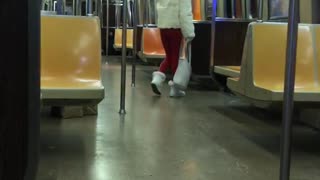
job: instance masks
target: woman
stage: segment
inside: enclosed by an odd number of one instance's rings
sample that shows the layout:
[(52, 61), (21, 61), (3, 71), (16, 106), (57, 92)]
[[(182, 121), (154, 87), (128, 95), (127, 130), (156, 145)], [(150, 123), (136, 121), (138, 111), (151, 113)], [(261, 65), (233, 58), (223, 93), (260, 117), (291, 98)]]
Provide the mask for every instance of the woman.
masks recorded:
[[(192, 9), (192, 4), (191, 0), (157, 0), (158, 26), (160, 30), (162, 42), (164, 48), (166, 53), (166, 58), (161, 64), (159, 70), (153, 73), (153, 78), (151, 84), (153, 92), (158, 95), (162, 95), (161, 94), (160, 88), (166, 78), (165, 73), (169, 68), (174, 75), (178, 67), (180, 52), (180, 48), (182, 40), (189, 42), (195, 37), (193, 20)], [(178, 89), (170, 82), (170, 97), (185, 96), (185, 91)]]

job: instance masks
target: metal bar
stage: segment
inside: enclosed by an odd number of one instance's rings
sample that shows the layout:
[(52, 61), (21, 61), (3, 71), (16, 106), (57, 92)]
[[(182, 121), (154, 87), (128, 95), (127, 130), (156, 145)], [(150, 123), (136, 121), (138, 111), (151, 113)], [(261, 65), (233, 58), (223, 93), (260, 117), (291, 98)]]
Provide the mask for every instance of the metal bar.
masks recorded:
[(99, 6), (100, 4), (99, 9), (99, 16), (101, 24), (101, 27), (102, 29), (104, 20), (103, 15), (103, 0), (96, 0), (99, 1)]
[(53, 11), (57, 11), (56, 10), (57, 1), (53, 1)]
[(284, 101), (283, 108), (282, 134), (281, 139), (281, 157), (280, 176), (280, 180), (290, 180), (291, 156), (291, 149), (292, 127), (292, 123), (294, 104), (294, 97), (295, 77), (296, 65), (297, 43), (298, 36), (299, 10), (299, 0), (290, 0), (289, 7), (289, 18), (288, 22), (287, 43), (286, 68), (285, 75)]
[(131, 5), (130, 1), (131, 3), (131, 0), (125, 0), (129, 2), (128, 3), (127, 9), (123, 9), (128, 11), (127, 23), (128, 21), (128, 26), (131, 27), (133, 26), (132, 21), (133, 21), (132, 18)]
[(133, 11), (133, 35), (134, 33), (133, 42), (133, 54), (132, 71), (132, 81), (131, 86), (134, 87), (135, 87), (136, 83), (136, 66), (137, 50), (137, 38), (138, 33), (137, 31), (138, 17), (137, 13), (139, 12), (138, 9), (138, 4), (137, 0), (136, 0), (132, 2), (134, 3)]
[(126, 12), (128, 2), (126, 1), (128, 0), (124, 0), (123, 3), (123, 16), (122, 35), (122, 54), (121, 73), (121, 90), (120, 109), (120, 114), (124, 114), (126, 113), (125, 106), (126, 88), (126, 62), (127, 54), (126, 56), (127, 48), (126, 50), (127, 34), (127, 23), (126, 25), (127, 19), (127, 10)]
[(24, 179), (27, 180), (36, 178), (37, 169), (39, 162), (40, 122), (40, 25), (40, 6), (35, 6), (35, 4), (39, 4), (41, 0), (28, 0), (28, 17), (28, 30), (27, 34), (28, 42), (28, 65), (27, 69), (28, 75), (28, 91), (27, 96), (29, 104), (28, 107), (28, 136), (28, 153), (27, 166), (26, 173)]
[(86, 0), (86, 15), (92, 15), (92, 0)]
[(210, 58), (211, 66), (214, 66), (214, 62), (215, 48), (215, 36), (216, 22), (217, 6), (217, 0), (212, 0), (212, 14), (211, 35), (211, 43)]
[(150, 1), (149, 0), (145, 0), (145, 6), (146, 20), (145, 18), (146, 24), (147, 26), (145, 27), (149, 27), (150, 21), (150, 11), (149, 13), (150, 9), (149, 10), (150, 7), (149, 6), (150, 2), (149, 4)]
[(116, 28), (119, 28), (120, 27), (121, 15), (121, 6), (117, 5), (115, 5), (115, 12), (116, 24)]
[(73, 0), (72, 9), (73, 7), (73, 15), (76, 16), (77, 15), (76, 8), (77, 10), (76, 6), (77, 8), (76, 4), (76, 0)]
[(81, 6), (81, 0), (76, 0), (76, 13), (79, 17), (80, 16), (82, 15)]
[(99, 15), (100, 12), (98, 8), (102, 6), (100, 5), (99, 4), (100, 0), (94, 0), (95, 4), (95, 8), (94, 15), (99, 17), (100, 20), (100, 13)]
[(259, 20), (263, 20), (263, 15), (264, 5), (264, 1), (263, 0), (259, 0), (259, 5), (258, 18)]
[(138, 10), (138, 3), (136, 0), (132, 2), (134, 3), (133, 6), (133, 52), (132, 69), (132, 74), (131, 87), (135, 87), (136, 85), (136, 68), (137, 54), (137, 50), (138, 28), (138, 14), (136, 13), (140, 12), (136, 10)]
[(51, 11), (52, 11), (52, 0), (49, 0), (48, 3), (48, 10)]
[(144, 28), (146, 25), (146, 4), (147, 0), (144, 0), (143, 3), (143, 15), (142, 19), (143, 23), (142, 22)]
[(246, 11), (247, 19), (252, 19), (253, 17), (252, 18), (251, 5), (251, 0), (246, 0)]
[(107, 10), (106, 15), (106, 49), (105, 53), (106, 51), (106, 56), (108, 56), (109, 52), (109, 23), (110, 17), (109, 19), (110, 13), (110, 7), (109, 0), (106, 0), (106, 12)]
[(231, 8), (232, 16), (231, 14), (232, 18), (236, 18), (237, 17), (236, 14), (236, 0), (232, 0), (231, 2), (231, 6), (232, 10)]
[(42, 0), (41, 3), (42, 1), (41, 7), (42, 5), (41, 10), (46, 10), (45, 6), (46, 4), (46, 0)]

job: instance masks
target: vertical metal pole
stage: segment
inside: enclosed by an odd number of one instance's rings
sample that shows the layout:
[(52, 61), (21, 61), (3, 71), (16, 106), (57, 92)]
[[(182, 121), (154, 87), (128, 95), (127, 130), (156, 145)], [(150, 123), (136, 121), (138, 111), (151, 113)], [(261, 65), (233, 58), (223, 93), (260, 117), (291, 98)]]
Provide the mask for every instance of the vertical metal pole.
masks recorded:
[(246, 0), (246, 10), (247, 14), (246, 12), (247, 16), (247, 19), (252, 19), (253, 17), (252, 18), (251, 5), (251, 0)]
[(217, 6), (217, 0), (212, 0), (212, 14), (211, 35), (211, 45), (210, 58), (211, 66), (214, 66), (214, 62), (215, 46), (215, 36), (216, 22)]
[(77, 9), (76, 6), (77, 8), (76, 4), (76, 0), (73, 0), (73, 7), (72, 5), (73, 9), (73, 15), (76, 16), (77, 15), (77, 11), (75, 10)]
[(117, 4), (115, 6), (115, 12), (116, 24), (116, 28), (120, 28), (121, 16), (121, 3)]
[(45, 7), (47, 1), (46, 0), (42, 0), (42, 5), (41, 3), (42, 7), (41, 10), (46, 10)]
[(106, 0), (106, 12), (107, 10), (106, 15), (106, 56), (108, 56), (109, 52), (109, 27), (110, 29), (109, 25), (109, 23), (110, 17), (109, 19), (110, 15), (110, 7), (109, 0)]
[(134, 87), (135, 87), (136, 83), (136, 65), (137, 49), (137, 38), (138, 33), (137, 31), (138, 17), (137, 12), (138, 14), (138, 4), (137, 0), (134, 0), (133, 15), (133, 35), (134, 33), (133, 42), (133, 54), (132, 71), (132, 82), (131, 86)]
[(259, 7), (258, 16), (258, 20), (263, 20), (263, 15), (264, 5), (264, 1), (263, 0), (259, 0)]
[(232, 14), (232, 18), (236, 18), (236, 1), (234, 0), (231, 1)]
[(94, 2), (95, 4), (94, 8), (95, 6), (94, 12), (92, 9), (93, 14), (96, 16), (100, 17), (98, 13), (99, 13), (98, 10), (99, 5), (98, 2), (100, 0), (93, 0), (92, 3)]
[(124, 9), (128, 11), (128, 13), (127, 17), (128, 15), (127, 19), (128, 25), (129, 27), (133, 27), (133, 23), (132, 25), (133, 21), (133, 18), (132, 20), (133, 16), (132, 14), (131, 3), (130, 4), (131, 0), (125, 0), (129, 2), (128, 3), (127, 6), (128, 4), (127, 9)]
[(34, 5), (40, 3), (39, 0), (28, 0), (28, 13), (27, 17), (28, 31), (27, 30), (28, 45), (27, 70), (28, 81), (27, 83), (28, 89), (27, 98), (29, 102), (27, 109), (28, 113), (27, 117), (28, 119), (28, 145), (27, 150), (28, 156), (26, 173), (24, 178), (25, 180), (37, 178), (36, 177), (37, 168), (39, 163), (40, 122), (40, 51), (41, 47), (40, 36), (40, 20), (40, 6)]
[(53, 1), (53, 11), (57, 11), (56, 10), (57, 1)]
[(48, 10), (50, 11), (54, 10), (52, 8), (52, 0), (49, 0), (48, 3)]
[(126, 12), (127, 6), (127, 0), (124, 0), (123, 3), (123, 16), (122, 35), (122, 55), (121, 74), (121, 90), (120, 109), (120, 114), (124, 114), (126, 113), (125, 106), (126, 85), (126, 59), (127, 57), (126, 52), (127, 52), (126, 48), (127, 34), (127, 23), (126, 25), (127, 19), (127, 10)]
[(82, 10), (81, 9), (82, 5), (81, 4), (81, 0), (76, 0), (76, 14), (79, 16), (83, 15), (82, 14)]
[(283, 108), (282, 136), (281, 137), (281, 159), (280, 176), (280, 180), (290, 180), (291, 155), (292, 121), (294, 105), (294, 97), (295, 77), (296, 65), (297, 43), (298, 36), (299, 8), (299, 0), (290, 0), (289, 7), (289, 18), (288, 22), (287, 43), (286, 68), (285, 75), (284, 101)]
[(145, 17), (144, 22), (146, 23), (146, 27), (149, 27), (149, 5), (148, 0), (146, 0), (144, 1), (145, 5), (145, 9), (144, 14), (145, 12)]
[(86, 0), (86, 15), (92, 15), (92, 0)]
[(98, 5), (99, 11), (99, 16), (101, 24), (101, 27), (102, 29), (104, 20), (103, 15), (103, 0), (96, 0), (99, 1), (99, 7)]

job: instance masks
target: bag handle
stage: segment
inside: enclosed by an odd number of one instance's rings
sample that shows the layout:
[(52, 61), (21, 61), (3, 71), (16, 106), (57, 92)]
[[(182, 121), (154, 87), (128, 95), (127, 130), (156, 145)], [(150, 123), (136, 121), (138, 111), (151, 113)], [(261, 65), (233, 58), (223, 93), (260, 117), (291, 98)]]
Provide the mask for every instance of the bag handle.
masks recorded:
[(180, 49), (180, 58), (186, 59), (191, 65), (191, 41), (188, 41), (184, 40), (181, 42)]

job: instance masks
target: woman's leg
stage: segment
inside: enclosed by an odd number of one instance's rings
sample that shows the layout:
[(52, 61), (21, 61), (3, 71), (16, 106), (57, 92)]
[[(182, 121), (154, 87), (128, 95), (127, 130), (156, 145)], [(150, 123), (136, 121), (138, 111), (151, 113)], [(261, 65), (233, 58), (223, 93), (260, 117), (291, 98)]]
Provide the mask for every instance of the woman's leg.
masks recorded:
[(168, 35), (169, 43), (168, 47), (169, 46), (170, 51), (168, 55), (167, 54), (167, 59), (169, 59), (169, 61), (172, 73), (175, 74), (176, 71), (179, 63), (180, 53), (180, 48), (183, 36), (180, 29), (171, 29), (170, 33)]
[[(169, 59), (167, 57), (169, 56), (166, 56), (166, 57), (160, 66), (159, 71), (154, 72), (151, 84), (152, 89), (155, 94), (160, 95), (161, 95), (161, 87), (166, 78), (166, 76), (165, 74), (168, 69), (170, 65)], [(161, 39), (162, 39), (162, 43), (166, 52), (166, 54), (170, 54), (169, 41), (168, 37), (167, 36), (168, 30), (166, 29), (160, 29)]]
[(160, 29), (161, 38), (162, 42), (166, 55), (166, 57), (162, 62), (160, 66), (159, 71), (163, 73), (167, 73), (166, 72), (169, 68), (171, 63), (170, 62), (171, 58), (170, 60), (170, 51), (171, 53), (170, 44), (170, 39), (168, 38), (168, 34), (170, 34), (170, 29)]

